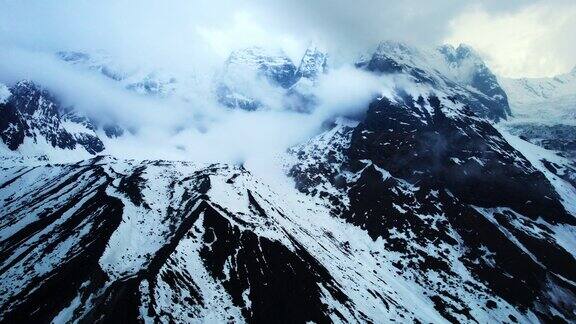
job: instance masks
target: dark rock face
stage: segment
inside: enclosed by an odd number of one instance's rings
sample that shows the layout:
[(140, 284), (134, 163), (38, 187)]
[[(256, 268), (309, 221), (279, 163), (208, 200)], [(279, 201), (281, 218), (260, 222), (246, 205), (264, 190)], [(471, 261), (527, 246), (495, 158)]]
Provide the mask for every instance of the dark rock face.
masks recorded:
[[(397, 253), (402, 256), (391, 264), (405, 277), (415, 276), (417, 283), (430, 290), (430, 300), (446, 319), (453, 322), (476, 321), (473, 311), (476, 307), (466, 302), (470, 294), (497, 296), (525, 313), (532, 312), (542, 321), (573, 320), (573, 306), (565, 307), (576, 299), (576, 288), (573, 283), (576, 260), (573, 253), (557, 240), (556, 226), (575, 228), (576, 220), (565, 208), (560, 197), (547, 178), (507, 142), (486, 120), (476, 117), (472, 111), (451, 97), (413, 98), (406, 96), (393, 101), (383, 98), (372, 103), (364, 121), (354, 128), (337, 126), (333, 132), (341, 135), (319, 139), (311, 145), (323, 148), (309, 150), (306, 145), (294, 148), (292, 152), (300, 160), (289, 173), (296, 180), (297, 188), (308, 195), (324, 198), (333, 210), (333, 214), (365, 230), (375, 240), (384, 241), (384, 253)], [(462, 268), (455, 267), (455, 257), (478, 283), (462, 282)], [(562, 166), (549, 164), (556, 174), (567, 174)], [(442, 284), (435, 287), (429, 276), (440, 276)], [(563, 316), (556, 316), (550, 309), (557, 309)], [(326, 159), (326, 149), (333, 158)], [(498, 304), (491, 302), (491, 307), (500, 308)]]
[[(533, 218), (543, 217), (551, 223), (570, 221), (572, 217), (567, 216), (553, 188), (542, 174), (532, 167), (529, 162), (510, 146), (488, 122), (476, 118), (471, 114), (464, 114), (456, 118), (448, 118), (443, 110), (447, 110), (437, 97), (430, 97), (427, 104), (422, 97), (416, 100), (408, 98), (402, 104), (392, 104), (385, 99), (373, 103), (364, 122), (356, 129), (352, 139), (349, 155), (352, 162), (367, 159), (389, 171), (393, 176), (401, 178), (413, 183), (437, 184), (447, 189), (468, 203), (484, 207), (506, 206)], [(433, 111), (430, 117), (424, 106), (429, 104)], [(352, 165), (353, 171), (363, 167)]]
[[(83, 147), (89, 154), (95, 154), (104, 150), (104, 145), (94, 132), (95, 128), (88, 118), (80, 116), (63, 107), (48, 91), (29, 81), (21, 81), (10, 89), (11, 95), (5, 103), (0, 105), (1, 114), (0, 119), (0, 137), (11, 150), (15, 150), (28, 138), (35, 143), (42, 139), (54, 147), (64, 149), (75, 149), (77, 145)], [(70, 125), (83, 131), (76, 132), (66, 127)]]
[(479, 100), (487, 107), (490, 112), (493, 112), (494, 116), (501, 116), (504, 120), (506, 117), (511, 115), (511, 111), (505, 91), (500, 86), (497, 81), (496, 77), (486, 66), (482, 64), (477, 69), (473, 75), (470, 85), (485, 95), (487, 97), (480, 97)]
[[(566, 212), (557, 194), (543, 174), (530, 167), (529, 162), (503, 140), (487, 122), (475, 119), (471, 116), (463, 116), (458, 120), (447, 118), (443, 113), (440, 101), (433, 97), (428, 99), (435, 112), (425, 125), (413, 120), (409, 112), (420, 110), (412, 105), (400, 107), (384, 100), (373, 104), (364, 123), (356, 128), (352, 137), (349, 155), (351, 161), (371, 160), (374, 164), (388, 170), (392, 176), (418, 185), (420, 189), (415, 194), (414, 201), (421, 202), (420, 210), (410, 212), (400, 218), (408, 227), (419, 229), (418, 239), (439, 236), (442, 241), (445, 230), (432, 236), (427, 225), (418, 222), (414, 215), (445, 212), (448, 221), (466, 242), (477, 249), (483, 244), (500, 256), (506, 255), (508, 259), (496, 260), (496, 264), (508, 273), (513, 273), (517, 281), (511, 283), (516, 291), (525, 291), (521, 294), (513, 293), (503, 287), (509, 278), (484, 273), (482, 269), (473, 268), (497, 293), (501, 293), (503, 298), (515, 301), (524, 307), (529, 307), (531, 302), (536, 302), (538, 294), (531, 291), (545, 289), (550, 275), (562, 286), (567, 283), (553, 274), (546, 273), (545, 268), (567, 279), (575, 277), (564, 269), (576, 267), (576, 259), (549, 237), (536, 238), (512, 225), (522, 214), (530, 219), (523, 219), (530, 227), (538, 226), (534, 221), (541, 218), (551, 225), (560, 224), (576, 225), (574, 217)], [(406, 201), (406, 197), (396, 197), (390, 190), (379, 193), (380, 188), (398, 187), (390, 184), (362, 184), (362, 179), (375, 179), (378, 174), (366, 175), (369, 169), (363, 172), (358, 184), (351, 188), (350, 194), (360, 200), (351, 202), (351, 215), (362, 215), (367, 206), (372, 206), (382, 215), (395, 215), (392, 203)], [(515, 236), (546, 268), (531, 260), (510, 243), (504, 235), (498, 236), (489, 234), (496, 229), (467, 205), (480, 206), (485, 208), (508, 207), (511, 211), (492, 214), (497, 223)], [(450, 193), (456, 197), (456, 201), (447, 195), (440, 195), (439, 200), (423, 195), (431, 190)], [(384, 228), (401, 228), (394, 217), (386, 217)], [(388, 203), (370, 204), (378, 198), (389, 199)], [(409, 127), (397, 121), (408, 121)], [(351, 163), (352, 170), (361, 168)], [(355, 192), (356, 187), (364, 188), (359, 192)], [(478, 231), (471, 236), (469, 230)], [(530, 264), (531, 269), (524, 268)]]
[[(348, 300), (329, 273), (303, 247), (296, 245), (296, 251), (291, 251), (285, 246), (276, 241), (260, 238), (252, 232), (239, 230), (238, 226), (234, 226), (212, 208), (205, 213), (204, 225), (209, 231), (205, 232), (204, 237), (205, 242), (215, 242), (210, 247), (204, 246), (200, 253), (207, 265), (208, 270), (214, 277), (224, 281), (223, 286), (230, 294), (234, 302), (246, 308), (246, 302), (242, 297), (242, 292), (249, 288), (249, 299), (252, 306), (250, 309), (244, 308), (243, 314), (249, 322), (259, 323), (280, 320), (290, 322), (324, 322), (329, 321), (327, 306), (321, 302), (322, 292), (317, 288), (316, 282), (324, 283), (331, 294), (344, 303)], [(227, 279), (223, 270), (225, 261), (231, 257), (236, 266)]]
[(547, 159), (543, 159), (539, 162), (541, 162), (545, 168), (553, 174), (564, 180), (569, 183), (576, 188), (576, 162), (562, 163), (558, 163), (546, 160)]
[(550, 125), (525, 122), (518, 123), (512, 123), (506, 126), (510, 132), (534, 144), (542, 147), (548, 150), (557, 151), (562, 156), (572, 160), (576, 162), (576, 126), (559, 124), (555, 125)]
[(112, 124), (107, 124), (102, 127), (102, 128), (108, 138), (116, 138), (121, 136), (124, 134), (124, 130), (120, 127), (118, 125)]

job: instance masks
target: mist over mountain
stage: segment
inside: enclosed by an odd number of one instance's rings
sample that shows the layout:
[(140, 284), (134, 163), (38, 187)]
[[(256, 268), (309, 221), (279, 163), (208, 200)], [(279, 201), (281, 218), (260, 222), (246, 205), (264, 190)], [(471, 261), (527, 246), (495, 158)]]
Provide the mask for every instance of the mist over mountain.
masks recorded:
[[(562, 23), (547, 23), (539, 36), (544, 42), (572, 25), (572, 2), (507, 1), (358, 2), (353, 5), (343, 1), (213, 2), (172, 0), (162, 3), (148, 1), (52, 2), (0, 0), (0, 322), (78, 323), (83, 322), (193, 323), (202, 322), (370, 323), (393, 322), (436, 323), (571, 323), (576, 321), (576, 113), (576, 72), (551, 77), (511, 78), (503, 75), (500, 46), (487, 53), (482, 29), (466, 40), (482, 46), (444, 44), (470, 32), (461, 17), (476, 17), (488, 31), (504, 21), (530, 27), (560, 7)], [(559, 63), (548, 66), (551, 71), (570, 62), (564, 54), (570, 47), (551, 42), (548, 53), (557, 53)], [(526, 45), (518, 55), (526, 59), (542, 52)], [(464, 30), (455, 32), (456, 21)]]

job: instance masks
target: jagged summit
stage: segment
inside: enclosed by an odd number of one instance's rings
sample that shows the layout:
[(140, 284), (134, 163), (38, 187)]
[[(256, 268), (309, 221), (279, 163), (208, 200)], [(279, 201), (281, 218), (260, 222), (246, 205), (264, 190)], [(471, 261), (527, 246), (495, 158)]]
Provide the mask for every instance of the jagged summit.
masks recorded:
[(265, 49), (261, 47), (250, 47), (245, 49), (235, 51), (231, 53), (225, 64), (225, 69), (229, 70), (234, 69), (243, 69), (252, 68), (272, 82), (274, 82), (281, 86), (286, 88), (294, 83), (294, 77), (296, 70), (294, 63), (280, 50), (276, 51)]
[(479, 55), (473, 47), (466, 44), (459, 44), (457, 48), (450, 44), (446, 44), (439, 47), (438, 49), (441, 53), (445, 55), (448, 60), (452, 62), (460, 62), (466, 59), (473, 59), (479, 63), (483, 63), (481, 56)]
[(307, 48), (302, 58), (299, 66), (296, 72), (296, 77), (312, 79), (313, 80), (317, 78), (320, 75), (327, 72), (328, 66), (328, 54), (315, 45), (311, 45), (311, 46)]
[(391, 55), (397, 55), (406, 54), (413, 55), (417, 52), (416, 48), (406, 43), (398, 41), (392, 40), (386, 40), (379, 43), (376, 49), (376, 53)]
[(254, 87), (263, 88), (274, 86), (281, 89), (272, 89), (268, 92), (280, 91), (278, 101), (283, 101), (287, 109), (304, 112), (310, 111), (315, 103), (314, 97), (311, 93), (319, 75), (326, 72), (327, 66), (327, 54), (321, 51), (316, 46), (311, 46), (304, 54), (298, 67), (281, 51), (264, 49), (260, 47), (251, 47), (233, 52), (226, 61), (223, 72), (218, 83), (217, 95), (221, 104), (228, 107), (252, 111), (266, 108)]
[(449, 46), (444, 46), (434, 49), (420, 48), (396, 41), (386, 41), (379, 44), (372, 56), (366, 56), (356, 63), (357, 66), (372, 71), (389, 74), (406, 74), (418, 82), (430, 85), (435, 89), (447, 93), (451, 93), (461, 101), (468, 105), (477, 114), (482, 117), (486, 117), (495, 121), (505, 119), (511, 114), (506, 94), (500, 86), (495, 76), (477, 54), (467, 46), (460, 46), (456, 48)]
[(104, 150), (104, 145), (97, 133), (97, 124), (92, 120), (76, 111), (72, 108), (63, 106), (57, 98), (46, 89), (30, 80), (21, 80), (7, 90), (11, 93), (0, 105), (0, 137), (6, 146), (13, 151), (19, 151), (24, 154), (42, 154), (42, 150), (48, 151), (55, 150), (83, 151), (88, 154), (96, 154)]

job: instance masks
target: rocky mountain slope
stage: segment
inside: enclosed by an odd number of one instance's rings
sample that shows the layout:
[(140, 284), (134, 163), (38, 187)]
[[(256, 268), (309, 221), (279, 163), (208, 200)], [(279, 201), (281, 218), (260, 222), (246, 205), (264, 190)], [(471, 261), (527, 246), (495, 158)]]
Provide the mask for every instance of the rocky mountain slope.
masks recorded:
[[(323, 132), (280, 155), (275, 163), (287, 177), (260, 178), (250, 165), (208, 164), (171, 161), (138, 161), (99, 156), (74, 163), (60, 164), (4, 159), (0, 160), (0, 317), (5, 322), (194, 322), (413, 322), (417, 323), (576, 322), (576, 175), (570, 161), (512, 135), (493, 121), (508, 118), (508, 104), (492, 74), (465, 47), (436, 49), (433, 56), (422, 56), (420, 50), (388, 41), (356, 66), (376, 75), (391, 73), (404, 75), (402, 86), (373, 100), (360, 120), (337, 119)], [(291, 82), (282, 77), (273, 87), (287, 90), (325, 69), (325, 55), (312, 51), (297, 69), (283, 59), (281, 65), (258, 60), (256, 74), (268, 78), (293, 75)], [(57, 131), (58, 118), (40, 120)]]
[[(537, 156), (519, 140), (506, 139), (485, 120), (478, 118), (451, 97), (406, 97), (373, 102), (364, 121), (355, 127), (343, 126), (316, 143), (309, 143), (293, 150), (299, 160), (290, 172), (302, 192), (323, 199), (334, 215), (363, 229), (373, 239), (382, 243), (391, 265), (397, 268), (400, 276), (411, 278), (428, 290), (435, 309), (451, 322), (491, 321), (474, 313), (483, 308), (492, 316), (502, 305), (502, 301), (482, 303), (482, 298), (473, 301), (470, 296), (497, 296), (514, 308), (533, 312), (519, 321), (573, 321), (572, 313), (574, 291), (572, 270), (574, 266), (575, 192), (573, 171), (564, 173), (568, 169), (552, 162), (557, 158), (550, 153)], [(554, 301), (558, 293), (568, 298), (558, 304)], [(510, 321), (518, 320), (517, 315), (511, 314)], [(501, 314), (498, 320), (507, 320)], [(526, 152), (518, 151), (512, 144)]]
[[(96, 132), (97, 128), (93, 121), (70, 108), (65, 107), (49, 92), (33, 82), (24, 80), (17, 83), (11, 88), (4, 86), (4, 93), (3, 98), (0, 102), (0, 137), (5, 145), (11, 150), (22, 150), (38, 148), (48, 150), (52, 149), (73, 150), (81, 149), (90, 154), (95, 154), (104, 150), (104, 145)], [(109, 136), (116, 135), (117, 131), (113, 127), (105, 126), (105, 133)]]

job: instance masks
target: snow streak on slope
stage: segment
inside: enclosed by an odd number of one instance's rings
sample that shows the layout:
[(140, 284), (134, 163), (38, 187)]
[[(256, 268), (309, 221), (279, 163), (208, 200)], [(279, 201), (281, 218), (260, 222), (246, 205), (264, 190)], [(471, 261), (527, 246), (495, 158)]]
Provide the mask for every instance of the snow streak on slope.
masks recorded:
[[(406, 258), (388, 248), (384, 239), (373, 240), (364, 230), (331, 216), (321, 199), (311, 199), (285, 187), (280, 195), (242, 168), (221, 165), (201, 166), (185, 163), (159, 161), (138, 163), (103, 158), (70, 165), (8, 168), (2, 185), (3, 213), (10, 215), (2, 221), (2, 317), (6, 320), (53, 318), (57, 321), (102, 319), (107, 320), (157, 319), (161, 321), (228, 320), (259, 322), (282, 318), (292, 321), (380, 321), (417, 319), (421, 321), (445, 322), (446, 313), (439, 312), (432, 301), (442, 302), (442, 295), (431, 295), (430, 286), (423, 286), (421, 274), (407, 267), (401, 271), (394, 265)], [(463, 309), (478, 319), (504, 318), (510, 314), (517, 318), (525, 316), (502, 299), (483, 293), (467, 294), (466, 290), (483, 288), (460, 264), (455, 280), (448, 282), (464, 297), (462, 307), (478, 303), (479, 308)], [(486, 312), (484, 304), (494, 299), (503, 310)], [(51, 298), (49, 303), (39, 303), (45, 296), (58, 293), (59, 298)], [(435, 275), (429, 274), (426, 283), (441, 282)], [(437, 245), (438, 252), (450, 246)], [(63, 279), (72, 284), (62, 285)]]
[[(186, 163), (118, 161), (104, 158), (71, 165), (10, 168), (2, 184), (3, 213), (11, 216), (2, 220), (2, 319), (11, 321), (29, 319), (65, 321), (74, 320), (131, 320), (142, 319), (183, 322), (192, 320), (241, 321), (259, 322), (282, 318), (293, 322), (314, 321), (376, 321), (413, 318), (442, 322), (442, 317), (430, 307), (424, 292), (410, 280), (396, 279), (394, 267), (382, 266), (389, 261), (377, 252), (381, 247), (362, 231), (329, 216), (327, 210), (292, 191), (293, 196), (281, 197), (241, 168), (222, 166), (197, 166)], [(420, 305), (419, 313), (413, 313), (406, 305)], [(40, 300), (51, 294), (59, 294), (47, 303)]]
[(550, 151), (536, 145), (530, 143), (516, 136), (512, 135), (503, 127), (499, 127), (502, 134), (511, 145), (525, 156), (531, 163), (534, 166), (546, 176), (559, 194), (566, 209), (574, 215), (576, 215), (576, 164), (572, 161), (557, 155)]
[(9, 89), (6, 85), (0, 83), (0, 104), (4, 104), (7, 102), (11, 95), (11, 93)]

